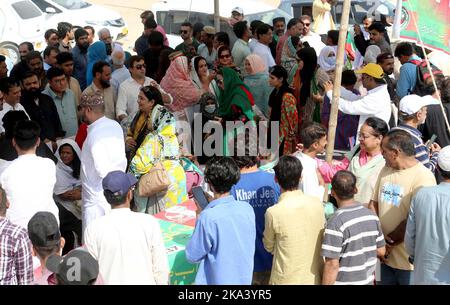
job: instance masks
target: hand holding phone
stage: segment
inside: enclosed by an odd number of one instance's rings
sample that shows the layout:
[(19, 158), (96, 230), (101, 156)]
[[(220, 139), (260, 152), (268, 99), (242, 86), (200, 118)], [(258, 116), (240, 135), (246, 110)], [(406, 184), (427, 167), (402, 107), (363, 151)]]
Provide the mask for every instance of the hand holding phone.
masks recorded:
[(432, 145), (435, 141), (437, 137), (436, 134), (433, 134), (429, 141), (427, 142), (426, 146), (429, 151)]
[(192, 188), (192, 192), (194, 197), (195, 202), (196, 202), (198, 207), (200, 210), (204, 210), (208, 204), (209, 203), (207, 198), (203, 190), (200, 186), (196, 186)]

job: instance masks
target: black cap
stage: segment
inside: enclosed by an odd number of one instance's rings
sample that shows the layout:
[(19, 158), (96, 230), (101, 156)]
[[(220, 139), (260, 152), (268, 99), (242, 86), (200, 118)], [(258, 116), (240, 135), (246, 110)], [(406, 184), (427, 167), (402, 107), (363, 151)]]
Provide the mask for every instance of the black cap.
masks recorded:
[(49, 212), (37, 212), (30, 220), (28, 223), (28, 234), (33, 246), (42, 247), (49, 247), (57, 245), (60, 241), (61, 235), (59, 230), (59, 226), (55, 216)]
[(97, 261), (90, 253), (83, 249), (74, 249), (63, 257), (56, 255), (52, 255), (47, 259), (46, 264), (47, 269), (57, 275), (63, 282), (58, 284), (73, 285), (86, 285), (97, 278), (99, 273), (99, 265)]

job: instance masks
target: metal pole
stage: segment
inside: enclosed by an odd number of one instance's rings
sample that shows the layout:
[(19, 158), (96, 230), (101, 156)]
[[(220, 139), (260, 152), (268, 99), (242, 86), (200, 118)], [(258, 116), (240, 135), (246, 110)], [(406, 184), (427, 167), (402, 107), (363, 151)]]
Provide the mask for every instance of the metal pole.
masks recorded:
[(400, 38), (401, 24), (402, 6), (402, 0), (397, 0), (395, 16), (394, 20), (394, 24), (393, 28), (392, 37), (394, 39), (398, 39)]
[(219, 0), (214, 0), (214, 24), (216, 32), (219, 32), (220, 30), (220, 19), (219, 4)]

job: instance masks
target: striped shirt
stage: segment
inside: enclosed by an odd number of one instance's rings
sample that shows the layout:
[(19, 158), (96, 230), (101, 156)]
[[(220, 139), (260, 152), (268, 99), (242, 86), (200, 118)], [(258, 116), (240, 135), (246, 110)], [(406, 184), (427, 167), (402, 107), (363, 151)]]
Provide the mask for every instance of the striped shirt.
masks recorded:
[(321, 255), (327, 258), (334, 259), (339, 259), (339, 270), (335, 284), (338, 285), (368, 285), (373, 283), (374, 279), (374, 273), (377, 260), (377, 248), (382, 248), (385, 244), (384, 237), (378, 217), (370, 210), (358, 203), (354, 205), (338, 209), (334, 215), (327, 223), (322, 244), (322, 248)]
[(438, 152), (433, 153), (431, 159), (429, 156), (429, 150), (424, 144), (422, 138), (422, 133), (417, 129), (404, 124), (400, 124), (392, 130), (398, 129), (399, 130), (403, 130), (409, 133), (412, 137), (414, 143), (415, 149), (415, 156), (416, 160), (422, 163), (423, 165), (434, 173), (436, 168), (437, 160), (438, 156)]
[(33, 283), (33, 269), (31, 249), (31, 243), (29, 240), (27, 232), (24, 228), (13, 224), (5, 218), (0, 217), (0, 285), (27, 285)]

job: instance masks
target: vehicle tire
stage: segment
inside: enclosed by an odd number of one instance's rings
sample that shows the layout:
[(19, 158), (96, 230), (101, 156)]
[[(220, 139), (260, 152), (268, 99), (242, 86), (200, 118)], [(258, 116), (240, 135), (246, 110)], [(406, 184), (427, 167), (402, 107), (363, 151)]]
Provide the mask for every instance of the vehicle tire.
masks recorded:
[(9, 55), (8, 57), (9, 57), (14, 64), (15, 64), (20, 61), (20, 55), (19, 51), (18, 46), (17, 44), (12, 42), (7, 41), (5, 42), (1, 42), (0, 45), (0, 49), (4, 49), (8, 51)]

